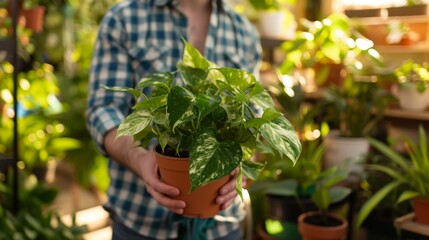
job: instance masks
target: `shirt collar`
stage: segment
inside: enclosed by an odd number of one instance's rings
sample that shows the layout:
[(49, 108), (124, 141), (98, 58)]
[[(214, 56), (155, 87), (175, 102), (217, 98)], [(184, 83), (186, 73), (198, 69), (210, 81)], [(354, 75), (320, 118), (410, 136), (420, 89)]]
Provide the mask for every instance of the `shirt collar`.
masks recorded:
[[(154, 4), (158, 6), (164, 6), (171, 3), (173, 5), (177, 5), (180, 0), (155, 0), (155, 3)], [(223, 7), (225, 3), (224, 0), (211, 0), (217, 3), (215, 4), (219, 4), (217, 5), (219, 6), (223, 9), (225, 7)]]

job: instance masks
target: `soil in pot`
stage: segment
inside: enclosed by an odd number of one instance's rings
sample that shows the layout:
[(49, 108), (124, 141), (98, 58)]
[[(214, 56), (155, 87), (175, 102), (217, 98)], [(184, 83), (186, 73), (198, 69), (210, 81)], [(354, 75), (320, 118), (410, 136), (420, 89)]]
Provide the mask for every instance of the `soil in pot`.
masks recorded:
[(336, 218), (335, 218), (328, 216), (325, 218), (320, 215), (314, 215), (304, 219), (304, 222), (314, 225), (330, 227), (334, 226), (338, 226), (342, 224), (342, 221)]
[(174, 197), (175, 199), (179, 199), (186, 202), (186, 206), (183, 215), (190, 217), (207, 218), (215, 216), (220, 210), (220, 205), (216, 203), (215, 199), (219, 194), (219, 189), (229, 181), (230, 177), (228, 175), (199, 188), (189, 193), (191, 187), (191, 183), (189, 175), (189, 158), (181, 158), (162, 155), (157, 150), (155, 156), (158, 164), (161, 177), (164, 182), (170, 185), (177, 187), (180, 191), (180, 195)]

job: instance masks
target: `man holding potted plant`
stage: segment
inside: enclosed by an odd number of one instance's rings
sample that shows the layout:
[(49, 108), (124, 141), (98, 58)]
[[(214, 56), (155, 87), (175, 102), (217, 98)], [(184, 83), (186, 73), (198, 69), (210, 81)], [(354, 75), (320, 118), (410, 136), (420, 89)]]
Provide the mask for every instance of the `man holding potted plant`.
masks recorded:
[[(181, 37), (186, 39), (209, 59), (222, 66), (236, 67), (256, 72), (261, 55), (260, 44), (256, 32), (246, 20), (234, 12), (222, 1), (197, 0), (163, 1), (143, 1), (129, 0), (114, 6), (105, 16), (99, 31), (92, 64), (90, 97), (87, 115), (90, 131), (102, 152), (111, 159), (109, 163), (110, 186), (108, 192), (109, 200), (105, 207), (113, 216), (113, 239), (175, 239), (181, 237), (179, 223), (174, 221), (175, 213), (181, 214), (185, 206), (184, 202), (170, 197), (179, 194), (178, 189), (162, 182), (159, 176), (153, 152), (137, 146), (131, 136), (119, 137), (115, 142), (117, 128), (123, 119), (129, 114), (134, 103), (130, 95), (119, 92), (110, 92), (101, 85), (132, 87), (142, 78), (154, 73), (172, 71), (176, 68), (176, 63), (181, 57), (184, 45)], [(222, 217), (212, 221), (212, 226), (205, 225), (209, 229), (202, 234), (209, 239), (240, 239), (240, 222), (243, 217), (240, 207), (240, 202), (235, 191), (235, 172), (232, 172), (230, 181), (221, 188), (219, 196), (216, 201), (224, 211), (220, 213)]]

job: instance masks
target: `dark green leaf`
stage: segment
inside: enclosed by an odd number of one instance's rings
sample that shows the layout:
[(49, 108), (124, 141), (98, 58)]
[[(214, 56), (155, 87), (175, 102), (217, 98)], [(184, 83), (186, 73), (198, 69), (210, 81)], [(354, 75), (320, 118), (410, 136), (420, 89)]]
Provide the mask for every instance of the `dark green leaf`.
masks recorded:
[(202, 84), (207, 83), (206, 81), (208, 73), (208, 71), (203, 69), (195, 68), (187, 66), (180, 62), (176, 65), (179, 70), (186, 85), (189, 85), (190, 88), (195, 87), (199, 88), (198, 87)]
[(283, 196), (298, 196), (297, 190), (298, 188), (298, 183), (293, 179), (286, 179), (274, 183), (266, 189), (266, 193), (269, 194)]
[(221, 100), (220, 96), (209, 96), (204, 94), (200, 94), (197, 96), (197, 100), (198, 114), (198, 119), (200, 120), (209, 114), (214, 111), (214, 109), (218, 107), (221, 101)]
[(330, 193), (329, 195), (328, 189), (324, 188), (317, 188), (311, 198), (320, 210), (325, 210), (329, 207), (331, 200)]
[(189, 91), (182, 87), (176, 86), (171, 89), (169, 94), (167, 104), (167, 112), (169, 115), (169, 124), (173, 131), (176, 126), (184, 122), (189, 121), (189, 119), (193, 114), (192, 108), (194, 107), (192, 102), (195, 102), (195, 96)]

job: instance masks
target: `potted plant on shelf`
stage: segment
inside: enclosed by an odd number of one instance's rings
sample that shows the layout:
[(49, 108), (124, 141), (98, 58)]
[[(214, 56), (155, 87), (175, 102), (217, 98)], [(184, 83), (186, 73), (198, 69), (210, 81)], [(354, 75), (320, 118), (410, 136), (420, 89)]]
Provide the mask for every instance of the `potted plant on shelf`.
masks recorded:
[(329, 167), (347, 162), (347, 166), (359, 175), (363, 170), (361, 165), (369, 151), (369, 145), (365, 137), (371, 135), (375, 134), (378, 124), (383, 117), (383, 112), (394, 99), (388, 91), (382, 87), (378, 81), (376, 76), (354, 76), (353, 79), (347, 79), (342, 87), (336, 85), (332, 85), (322, 91), (322, 100), (317, 103), (316, 109), (321, 110), (319, 114), (332, 130), (324, 138), (327, 148), (324, 160), (325, 167)]
[(408, 155), (404, 156), (395, 151), (394, 149), (378, 140), (371, 138), (369, 140), (372, 147), (389, 158), (395, 165), (368, 164), (367, 168), (385, 173), (393, 179), (390, 182), (373, 194), (363, 205), (357, 215), (356, 226), (360, 227), (366, 218), (381, 201), (390, 193), (395, 190), (402, 191), (397, 200), (397, 204), (412, 199), (416, 221), (423, 224), (429, 224), (429, 184), (429, 177), (427, 173), (429, 172), (429, 160), (427, 136), (423, 126), (419, 125), (419, 143), (415, 143), (406, 136), (404, 140)]
[(337, 184), (347, 178), (348, 172), (343, 169), (335, 167), (325, 170), (321, 175), (321, 179), (317, 182), (314, 193), (312, 194), (311, 198), (314, 204), (318, 207), (319, 211), (311, 211), (303, 213), (298, 217), (298, 228), (304, 240), (324, 239), (329, 240), (345, 239), (348, 229), (349, 222), (346, 218), (332, 212), (328, 209), (332, 203), (340, 202), (344, 199), (351, 193), (351, 189), (344, 186), (340, 186)]
[[(284, 239), (300, 239), (297, 224), (298, 217), (301, 213), (317, 209), (311, 199), (312, 194), (314, 193), (317, 182), (321, 180), (322, 166), (322, 160), (325, 147), (320, 143), (319, 139), (311, 141), (309, 140), (302, 141), (302, 152), (295, 166), (287, 159), (279, 157), (274, 153), (264, 153), (269, 160), (261, 176), (249, 189), (249, 191), (256, 186), (263, 185), (263, 192), (265, 200), (265, 215), (263, 221), (258, 224), (258, 234), (263, 235), (263, 231), (275, 238)], [(274, 225), (283, 226), (280, 228), (273, 228)]]
[(396, 77), (395, 79), (395, 83), (392, 87), (393, 94), (398, 98), (399, 105), (402, 109), (414, 111), (422, 111), (426, 109), (429, 105), (429, 90), (427, 90), (429, 87), (429, 65), (427, 62), (419, 63), (414, 62), (412, 59), (408, 59), (395, 69), (394, 73)]
[(348, 17), (343, 14), (338, 13), (334, 13), (320, 21), (311, 21), (304, 19), (300, 20), (300, 25), (303, 30), (297, 32), (294, 38), (286, 41), (281, 45), (281, 49), (287, 53), (280, 67), (280, 71), (284, 74), (290, 74), (297, 70), (301, 70), (309, 72), (306, 77), (307, 81), (321, 87), (327, 86), (332, 83), (341, 86), (344, 80), (348, 75), (347, 72), (349, 67), (360, 68), (365, 65), (383, 66), (383, 59), (375, 48), (373, 42), (366, 38), (357, 31)]
[(22, 8), (20, 11), (20, 15), (24, 17), (25, 19), (25, 27), (30, 29), (34, 32), (39, 32), (42, 30), (44, 22), (45, 10), (46, 10), (45, 6), (41, 5), (40, 1), (38, 0), (24, 0), (22, 4)]
[[(105, 87), (112, 90), (128, 91), (134, 95), (137, 100), (133, 111), (121, 124), (118, 129), (118, 137), (126, 135), (134, 136), (136, 140), (149, 140), (154, 137), (158, 139), (159, 144), (155, 151), (162, 179), (169, 184), (182, 188), (179, 198), (186, 201), (185, 215), (204, 217), (211, 217), (219, 211), (219, 206), (213, 200), (217, 195), (218, 187), (228, 181), (229, 175), (234, 169), (238, 169), (236, 189), (241, 196), (243, 174), (252, 179), (256, 178), (263, 165), (250, 160), (256, 149), (256, 143), (262, 140), (284, 156), (295, 162), (301, 151), (300, 142), (291, 124), (281, 113), (275, 110), (271, 97), (251, 73), (239, 69), (219, 67), (206, 59), (185, 40), (185, 47), (182, 61), (177, 63), (177, 72), (182, 78), (184, 85), (180, 87), (173, 79), (175, 73), (167, 72), (154, 74), (143, 78), (135, 88), (129, 89), (112, 86)], [(168, 172), (180, 172), (184, 174), (178, 179), (171, 179)], [(200, 209), (189, 202), (192, 198), (204, 204)], [(200, 193), (214, 183), (218, 185), (209, 193)], [(148, 87), (153, 88), (150, 95), (141, 92)], [(162, 154), (167, 156), (168, 163), (163, 162)], [(182, 185), (178, 186), (181, 179), (185, 181)], [(182, 159), (173, 159), (173, 157), (182, 157)], [(207, 197), (206, 201), (201, 199)]]
[(262, 36), (269, 37), (273, 37), (278, 38), (292, 35), (296, 29), (296, 23), (292, 12), (290, 8), (296, 4), (296, 0), (249, 0), (250, 5), (252, 6), (255, 11), (259, 13), (258, 16), (259, 30)]

